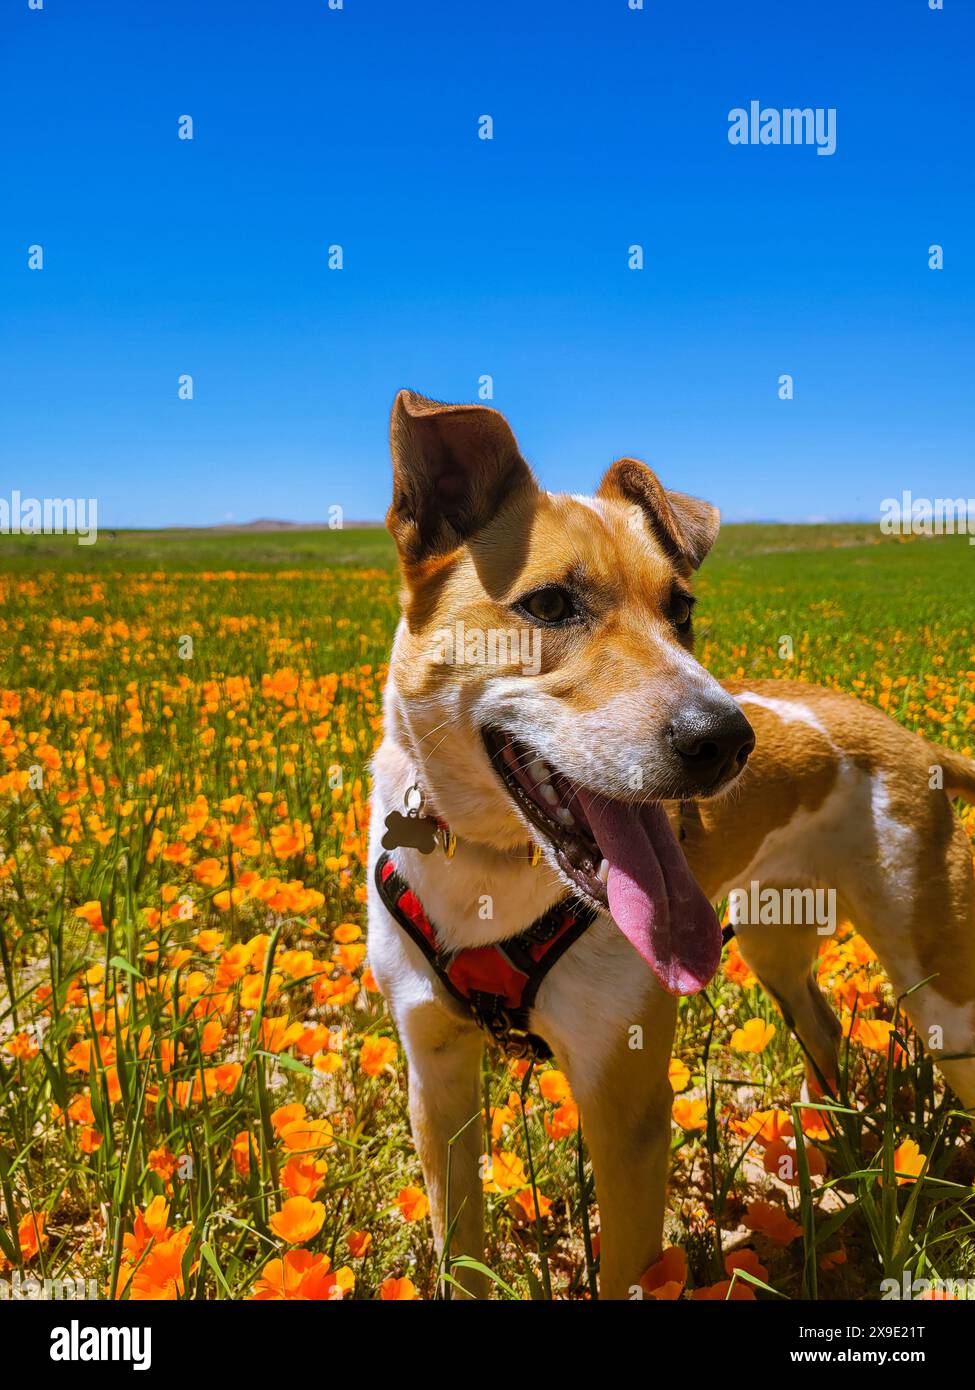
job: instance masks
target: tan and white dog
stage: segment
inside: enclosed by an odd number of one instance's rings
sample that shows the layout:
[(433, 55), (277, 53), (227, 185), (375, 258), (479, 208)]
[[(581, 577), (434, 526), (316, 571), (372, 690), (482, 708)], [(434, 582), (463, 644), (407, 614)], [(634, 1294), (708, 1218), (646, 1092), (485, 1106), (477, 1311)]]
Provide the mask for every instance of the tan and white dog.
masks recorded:
[[(624, 1298), (660, 1252), (672, 1098), (668, 1069), (678, 996), (704, 987), (720, 962), (721, 934), (711, 903), (752, 885), (834, 889), (839, 907), (875, 950), (898, 993), (933, 975), (905, 1006), (965, 1106), (975, 1106), (975, 1021), (975, 895), (970, 844), (948, 798), (975, 800), (975, 762), (907, 732), (874, 708), (830, 690), (789, 682), (718, 683), (694, 660), (688, 578), (703, 560), (719, 528), (715, 508), (664, 487), (643, 463), (621, 459), (609, 469), (593, 498), (551, 494), (538, 487), (503, 416), (485, 407), (441, 404), (402, 391), (390, 423), (395, 495), (387, 520), (400, 554), (403, 608), (386, 689), (384, 740), (375, 758), (371, 862), (380, 859), (384, 821), (414, 787), (457, 842), (453, 856), (398, 847), (391, 858), (430, 919), (446, 954), (511, 939), (571, 891), (598, 905), (598, 916), (545, 977), (531, 1011), (531, 1029), (547, 1041), (579, 1101), (600, 1203), (601, 1297)], [(484, 1036), (371, 886), (369, 958), (407, 1051), (411, 1126), (422, 1163), (438, 1247), (452, 1221), (451, 1254), (481, 1257), (483, 1244), (479, 1070)], [(778, 1002), (822, 1078), (836, 1077), (839, 1026), (813, 979), (819, 936), (811, 921), (803, 926), (738, 926), (741, 954)], [(523, 643), (474, 644), (483, 659), (445, 658), (444, 633), (489, 634), (537, 633), (540, 660), (526, 667)], [(475, 1294), (484, 1286), (469, 1274), (463, 1282)]]

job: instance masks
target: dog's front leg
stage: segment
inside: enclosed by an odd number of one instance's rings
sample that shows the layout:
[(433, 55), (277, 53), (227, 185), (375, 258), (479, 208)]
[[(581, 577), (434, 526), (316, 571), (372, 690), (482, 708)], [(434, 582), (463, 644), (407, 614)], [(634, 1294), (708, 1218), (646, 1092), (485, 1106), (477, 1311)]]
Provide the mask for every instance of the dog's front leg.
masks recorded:
[(639, 1278), (660, 1255), (670, 1148), (673, 1095), (668, 1068), (676, 1015), (675, 1000), (652, 987), (632, 1018), (615, 1017), (592, 1028), (589, 1035), (568, 1041), (562, 1059), (580, 1109), (584, 1137), (593, 1163), (600, 1222), (600, 1299), (639, 1298)]
[(639, 1297), (639, 1278), (660, 1255), (671, 1132), (672, 1091), (668, 1082), (666, 1091), (658, 1085), (625, 1101), (617, 1095), (615, 1107), (607, 1100), (591, 1098), (581, 1104), (584, 1133), (593, 1162), (600, 1219), (600, 1298), (609, 1300)]
[[(409, 1104), (412, 1132), (424, 1173), (436, 1251), (446, 1270), (449, 1261), (464, 1255), (482, 1262), (484, 1255), (482, 1164), (483, 1149), (479, 1076), (484, 1039), (479, 1031), (456, 1021), (435, 1003), (426, 1003), (413, 1008), (399, 1023), (409, 1068)], [(472, 1270), (455, 1267), (450, 1274), (472, 1297), (485, 1297), (488, 1291), (486, 1279)], [(444, 1259), (444, 1248), (451, 1226), (448, 1259)], [(451, 1297), (465, 1296), (449, 1286)]]

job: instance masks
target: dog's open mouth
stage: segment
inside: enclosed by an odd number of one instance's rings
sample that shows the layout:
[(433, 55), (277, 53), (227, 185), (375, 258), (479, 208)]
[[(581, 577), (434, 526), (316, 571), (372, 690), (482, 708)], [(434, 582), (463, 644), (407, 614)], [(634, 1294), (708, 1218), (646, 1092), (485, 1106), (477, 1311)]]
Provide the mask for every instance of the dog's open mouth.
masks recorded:
[(590, 900), (608, 909), (617, 925), (669, 992), (679, 995), (696, 993), (710, 981), (721, 959), (721, 929), (713, 909), (693, 877), (661, 804), (607, 798), (576, 784), (509, 735), (493, 728), (482, 733), (491, 760), (518, 809), (551, 848), (562, 871)]

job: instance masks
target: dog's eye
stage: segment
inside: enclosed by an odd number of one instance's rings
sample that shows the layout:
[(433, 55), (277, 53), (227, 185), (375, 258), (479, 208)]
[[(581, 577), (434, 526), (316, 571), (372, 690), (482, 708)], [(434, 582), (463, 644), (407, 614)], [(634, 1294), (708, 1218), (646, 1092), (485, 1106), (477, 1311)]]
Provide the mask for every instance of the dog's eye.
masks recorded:
[(682, 635), (686, 635), (691, 630), (693, 600), (679, 593), (674, 595), (670, 608), (669, 617), (676, 630)]
[(578, 615), (571, 593), (558, 586), (550, 585), (524, 596), (516, 606), (528, 616), (538, 622), (547, 625), (555, 625), (567, 622)]

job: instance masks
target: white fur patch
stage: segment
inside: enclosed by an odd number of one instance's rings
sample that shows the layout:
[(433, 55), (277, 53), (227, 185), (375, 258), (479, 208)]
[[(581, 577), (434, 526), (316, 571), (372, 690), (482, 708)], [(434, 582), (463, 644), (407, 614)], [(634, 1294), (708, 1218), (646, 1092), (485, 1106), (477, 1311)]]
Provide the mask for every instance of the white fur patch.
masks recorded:
[(603, 508), (600, 500), (590, 496), (581, 494), (571, 494), (571, 500), (576, 502), (588, 508), (602, 518), (604, 514)]
[(829, 742), (832, 747), (836, 746), (826, 727), (814, 712), (805, 704), (799, 701), (781, 699), (763, 696), (753, 692), (743, 692), (734, 696), (739, 703), (751, 703), (763, 708), (774, 714), (786, 724), (803, 723), (821, 733)]
[(875, 832), (878, 866), (887, 878), (888, 894), (892, 890), (903, 906), (908, 916), (916, 888), (916, 865), (919, 848), (917, 832), (911, 827), (897, 820), (892, 814), (886, 774), (878, 771), (872, 779), (871, 794), (871, 813)]
[(868, 803), (867, 778), (851, 764), (842, 762), (836, 783), (821, 805), (814, 811), (799, 810), (784, 824), (772, 830), (758, 848), (750, 864), (721, 886), (715, 895), (715, 901), (723, 900), (734, 888), (747, 888), (753, 879), (764, 884), (797, 887), (807, 885), (836, 886), (841, 865), (851, 844), (855, 843), (857, 818), (862, 829), (864, 811)]

